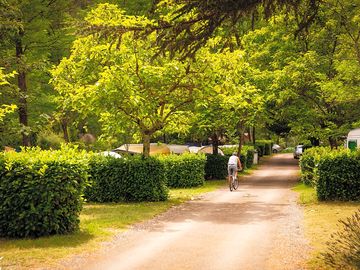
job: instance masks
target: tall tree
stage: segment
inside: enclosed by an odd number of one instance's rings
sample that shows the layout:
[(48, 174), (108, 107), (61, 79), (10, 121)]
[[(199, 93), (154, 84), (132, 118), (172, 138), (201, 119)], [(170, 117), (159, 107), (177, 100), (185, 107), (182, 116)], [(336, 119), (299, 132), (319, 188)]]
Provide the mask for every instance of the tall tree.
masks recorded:
[[(72, 110), (85, 114), (91, 111), (96, 112), (105, 127), (112, 126), (122, 127), (124, 133), (130, 128), (140, 135), (144, 144), (143, 152), (145, 156), (149, 156), (150, 141), (155, 132), (162, 130), (165, 126), (176, 121), (179, 113), (185, 110), (201, 93), (197, 87), (195, 78), (200, 74), (191, 66), (190, 61), (180, 61), (176, 58), (170, 59), (167, 54), (154, 58), (156, 50), (151, 41), (155, 38), (153, 34), (142, 39), (129, 32), (122, 35), (120, 40), (115, 41), (111, 38), (101, 37), (101, 38), (91, 35), (80, 38), (75, 42), (70, 57), (63, 60), (53, 72), (53, 83), (57, 91), (64, 97), (63, 101), (71, 105)], [(102, 25), (111, 25), (119, 28), (130, 25), (139, 26), (150, 23), (142, 17), (127, 16), (114, 5), (104, 4), (99, 6), (88, 15), (87, 21), (95, 26)]]
[[(33, 102), (37, 108), (35, 109), (37, 116), (52, 102), (47, 96), (52, 93), (48, 85), (49, 75), (48, 77), (47, 69), (51, 64), (59, 61), (66, 53), (71, 37), (67, 36), (68, 31), (65, 27), (64, 20), (68, 13), (76, 6), (72, 0), (63, 0), (59, 1), (47, 0), (2, 0), (0, 3), (0, 13), (2, 19), (0, 23), (0, 65), (4, 67), (8, 70), (16, 70), (16, 76), (13, 80), (9, 80), (10, 83), (17, 86), (18, 91), (14, 101), (18, 108), (19, 122), (22, 128), (22, 143), (27, 146), (31, 144), (29, 135), (31, 130), (29, 107), (29, 103)], [(37, 95), (36, 99), (33, 95)]]

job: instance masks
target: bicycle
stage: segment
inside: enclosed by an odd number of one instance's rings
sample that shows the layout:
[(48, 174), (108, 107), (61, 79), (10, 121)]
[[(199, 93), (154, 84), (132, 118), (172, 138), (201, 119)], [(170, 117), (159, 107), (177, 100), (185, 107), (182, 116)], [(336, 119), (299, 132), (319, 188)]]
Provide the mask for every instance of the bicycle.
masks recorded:
[(230, 169), (229, 180), (229, 187), (230, 191), (235, 190), (238, 188), (239, 184), (238, 178), (236, 177), (236, 173), (234, 169)]

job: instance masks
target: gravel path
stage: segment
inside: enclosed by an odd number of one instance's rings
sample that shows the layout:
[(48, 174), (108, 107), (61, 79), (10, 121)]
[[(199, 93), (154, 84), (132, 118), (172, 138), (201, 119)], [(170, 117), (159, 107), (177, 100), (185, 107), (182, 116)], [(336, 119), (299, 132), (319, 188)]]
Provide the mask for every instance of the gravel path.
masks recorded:
[(238, 190), (234, 192), (224, 189), (209, 193), (197, 199), (173, 208), (152, 220), (135, 226), (127, 232), (119, 235), (96, 254), (89, 256), (76, 257), (63, 263), (64, 269), (109, 270), (118, 270), (122, 269), (131, 270), (163, 270), (187, 269), (206, 270), (240, 270), (264, 270), (268, 269), (295, 270), (305, 269), (303, 265), (307, 257), (309, 248), (303, 234), (302, 210), (296, 203), (296, 194), (290, 190), (298, 178), (298, 166), (291, 154), (281, 154), (268, 159), (262, 166), (251, 175), (243, 177)]

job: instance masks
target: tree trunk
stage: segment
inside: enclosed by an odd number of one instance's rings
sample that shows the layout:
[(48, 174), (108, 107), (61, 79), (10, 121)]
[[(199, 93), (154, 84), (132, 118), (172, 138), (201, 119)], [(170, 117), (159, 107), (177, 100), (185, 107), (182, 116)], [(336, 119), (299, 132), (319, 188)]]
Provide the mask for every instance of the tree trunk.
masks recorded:
[(255, 129), (256, 131), (255, 126), (253, 126), (252, 131), (252, 141), (255, 146), (256, 142), (256, 140), (255, 133), (256, 135), (255, 131)]
[(216, 132), (214, 132), (212, 136), (212, 141), (213, 153), (214, 155), (218, 155), (218, 151), (219, 153), (218, 149), (219, 143), (218, 137)]
[(68, 128), (68, 124), (67, 120), (63, 119), (61, 121), (61, 128), (63, 132), (63, 137), (66, 143), (69, 143), (70, 142)]
[(147, 133), (144, 133), (143, 136), (143, 156), (145, 157), (149, 157), (150, 155), (150, 141), (151, 135)]
[(332, 149), (337, 148), (337, 142), (336, 138), (330, 137), (328, 138), (331, 148)]
[(239, 141), (238, 150), (237, 154), (239, 158), (240, 157), (243, 144), (244, 139), (243, 137), (244, 131), (245, 129), (243, 124), (239, 124), (238, 128), (239, 134)]
[(29, 146), (31, 145), (30, 141), (30, 137), (27, 133), (28, 131), (26, 129), (28, 126), (28, 118), (27, 97), (27, 93), (26, 74), (23, 67), (21, 67), (21, 64), (24, 53), (22, 45), (22, 41), (21, 39), (23, 35), (23, 32), (20, 32), (19, 37), (16, 41), (15, 43), (16, 47), (16, 56), (18, 64), (17, 71), (18, 75), (17, 76), (18, 85), (19, 89), (19, 103), (18, 105), (19, 121), (22, 126), (26, 130), (22, 131), (22, 142), (23, 146)]

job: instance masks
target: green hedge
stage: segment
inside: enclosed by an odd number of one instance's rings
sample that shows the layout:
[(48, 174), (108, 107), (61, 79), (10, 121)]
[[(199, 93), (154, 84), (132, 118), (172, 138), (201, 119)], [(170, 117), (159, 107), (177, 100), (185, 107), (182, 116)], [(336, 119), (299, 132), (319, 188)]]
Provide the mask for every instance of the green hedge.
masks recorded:
[(319, 173), (319, 178), (316, 187), (319, 200), (329, 200), (352, 201), (360, 201), (360, 152), (336, 151), (323, 156), (321, 158), (318, 169)]
[(318, 166), (321, 159), (321, 157), (325, 155), (331, 151), (330, 147), (313, 147), (315, 148), (306, 149), (302, 155), (300, 159), (299, 165), (301, 170), (301, 180), (304, 184), (312, 186), (316, 186), (319, 177), (318, 170)]
[(73, 149), (64, 149), (56, 151), (41, 151), (39, 148), (24, 150), (20, 153), (10, 152), (0, 154), (0, 237), (37, 237), (56, 234), (63, 234), (72, 232), (78, 229), (79, 223), (79, 213), (81, 209), (82, 201), (81, 197), (87, 176), (86, 158), (86, 154)]
[(165, 169), (164, 164), (157, 159), (152, 157), (144, 159), (140, 156), (129, 157), (118, 159), (110, 157), (96, 156), (90, 162), (90, 167), (89, 172), (90, 176), (89, 183), (85, 190), (85, 197), (88, 201), (101, 202), (155, 201), (163, 201), (167, 199), (168, 195), (168, 190), (166, 186)]
[[(244, 169), (252, 167), (253, 163), (255, 147), (250, 145), (244, 145), (242, 148), (240, 158), (240, 160)], [(233, 152), (237, 152), (238, 148), (239, 147), (235, 146), (233, 147), (221, 147), (221, 149), (226, 156), (230, 157)]]
[[(222, 179), (226, 178), (228, 174), (227, 167), (228, 160), (232, 153), (237, 151), (237, 147), (225, 147), (221, 148), (226, 156), (216, 155), (207, 155), (207, 160), (205, 170), (206, 179)], [(245, 145), (242, 149), (240, 157), (240, 160), (244, 169), (250, 168), (253, 164), (254, 154), (254, 147)]]
[(272, 151), (272, 141), (270, 140), (258, 140), (257, 142), (256, 140), (256, 145), (258, 148), (258, 149), (260, 156), (269, 155), (271, 155)]
[(200, 186), (204, 184), (205, 169), (206, 159), (205, 155), (201, 154), (184, 154), (180, 155), (159, 156), (158, 159), (165, 165), (167, 185), (174, 188), (181, 187), (189, 187)]
[(246, 159), (245, 166), (246, 164), (245, 168), (251, 168), (253, 164), (254, 157), (254, 153), (255, 149), (254, 146), (246, 145), (242, 147), (242, 155), (246, 155)]
[(226, 178), (228, 173), (227, 170), (227, 165), (229, 157), (230, 156), (224, 156), (218, 155), (208, 154), (206, 155), (205, 174), (205, 178), (208, 179), (224, 179)]

